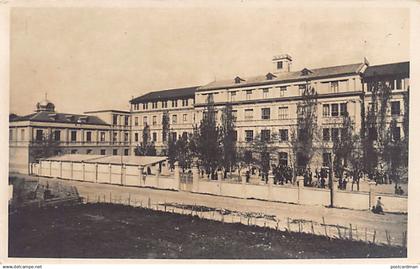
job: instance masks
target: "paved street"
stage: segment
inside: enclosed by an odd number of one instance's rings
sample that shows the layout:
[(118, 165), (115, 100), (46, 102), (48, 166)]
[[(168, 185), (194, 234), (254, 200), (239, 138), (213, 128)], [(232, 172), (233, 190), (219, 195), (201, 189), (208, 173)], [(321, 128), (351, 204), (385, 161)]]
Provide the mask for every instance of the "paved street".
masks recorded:
[(321, 206), (298, 205), (249, 199), (242, 199), (184, 192), (160, 190), (147, 188), (130, 187), (75, 181), (39, 177), (40, 181), (59, 182), (63, 184), (76, 186), (80, 195), (94, 201), (99, 196), (108, 200), (110, 195), (114, 198), (128, 200), (129, 194), (132, 201), (142, 201), (143, 205), (146, 205), (149, 197), (153, 204), (160, 203), (179, 203), (193, 205), (198, 205), (216, 208), (222, 208), (234, 211), (245, 212), (259, 212), (271, 215), (275, 215), (277, 218), (284, 219), (288, 218), (310, 220), (315, 222), (322, 223), (322, 216), (327, 224), (336, 224), (348, 227), (350, 223), (355, 227), (362, 231), (366, 228), (370, 231), (376, 230), (376, 239), (385, 242), (385, 231), (388, 231), (391, 236), (393, 241), (401, 242), (403, 232), (407, 231), (407, 215), (401, 214), (391, 214), (379, 215), (366, 211), (344, 209), (328, 208)]

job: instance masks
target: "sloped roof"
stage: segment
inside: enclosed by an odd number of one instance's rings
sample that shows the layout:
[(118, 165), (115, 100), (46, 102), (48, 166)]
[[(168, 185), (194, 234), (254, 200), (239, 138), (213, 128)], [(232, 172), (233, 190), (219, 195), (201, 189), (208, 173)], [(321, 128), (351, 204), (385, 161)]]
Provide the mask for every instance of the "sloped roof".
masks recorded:
[(289, 82), (319, 78), (342, 75), (358, 74), (361, 70), (365, 63), (355, 63), (357, 64), (352, 64), (336, 66), (320, 68), (310, 69), (310, 72), (306, 75), (299, 71), (280, 73), (273, 73), (276, 77), (268, 81), (266, 75), (263, 75), (245, 78), (241, 77), (246, 81), (239, 83), (235, 83), (234, 79), (226, 80), (215, 81), (201, 87), (199, 87), (197, 91), (203, 91), (215, 89), (228, 88), (235, 88), (240, 87), (261, 85), (270, 84), (281, 82)]
[(45, 111), (38, 112), (23, 116), (19, 116), (9, 121), (13, 122), (22, 121), (43, 122), (66, 123), (78, 123), (96, 125), (110, 125), (105, 122), (99, 118), (95, 116), (75, 114), (62, 113), (58, 113)]
[(130, 99), (130, 103), (137, 103), (155, 101), (155, 100), (176, 99), (188, 97), (194, 97), (196, 90), (199, 86), (194, 86), (192, 87), (178, 88), (151, 92), (141, 96), (135, 98), (131, 100)]
[(363, 77), (367, 78), (380, 76), (401, 75), (405, 76), (409, 76), (409, 62), (407, 61), (408, 62), (403, 62), (387, 64), (371, 66), (369, 66), (366, 70), (363, 75)]

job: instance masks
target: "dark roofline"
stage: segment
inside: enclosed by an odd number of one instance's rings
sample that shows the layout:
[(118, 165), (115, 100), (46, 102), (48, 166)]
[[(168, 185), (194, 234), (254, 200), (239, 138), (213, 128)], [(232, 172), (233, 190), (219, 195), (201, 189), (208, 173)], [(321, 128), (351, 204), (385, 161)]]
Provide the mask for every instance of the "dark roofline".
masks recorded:
[(102, 110), (88, 111), (84, 112), (85, 114), (90, 113), (95, 113), (106, 112), (110, 112), (125, 113), (130, 113), (130, 111), (121, 110), (117, 110), (112, 109), (108, 110)]
[(365, 79), (371, 79), (375, 77), (386, 77), (392, 75), (407, 75), (409, 78), (410, 72), (410, 61), (405, 61), (403, 62), (397, 62), (385, 64), (369, 66), (368, 67), (362, 76)]
[[(247, 82), (239, 84), (224, 85), (211, 87), (212, 86), (205, 87), (208, 85), (214, 82), (212, 82), (206, 85), (202, 86), (197, 89), (197, 92), (209, 91), (214, 90), (225, 89), (240, 88), (256, 86), (264, 85), (268, 85), (282, 83), (288, 83), (302, 81), (302, 82), (309, 81), (316, 79), (320, 79), (331, 78), (341, 76), (352, 75), (360, 73), (361, 69), (365, 63), (353, 63), (355, 64), (338, 65), (334, 66), (330, 66), (312, 69), (304, 68), (310, 70), (312, 73), (317, 70), (331, 68), (335, 68), (345, 66), (355, 65), (359, 65), (356, 71), (352, 72), (345, 72), (336, 74), (319, 76), (315, 75), (308, 75), (297, 78), (267, 80), (263, 81), (248, 83)], [(296, 72), (301, 72), (299, 71), (293, 71)], [(273, 74), (276, 75), (276, 73)]]
[[(130, 100), (130, 104), (137, 103), (139, 103), (143, 101), (150, 101), (165, 100), (178, 99), (184, 97), (194, 97), (196, 90), (201, 86), (192, 86), (190, 87), (176, 88), (164, 90), (156, 91), (149, 92), (145, 94)], [(180, 95), (175, 94), (180, 92), (178, 91), (185, 91), (185, 93)], [(164, 96), (159, 96), (162, 95)]]
[(18, 122), (22, 121), (37, 122), (61, 123), (72, 124), (74, 124), (78, 122), (73, 121), (69, 122), (70, 121), (56, 120), (51, 120), (37, 119), (35, 118), (38, 114), (43, 113), (61, 115), (65, 117), (68, 116), (75, 116), (79, 118), (88, 117), (94, 118), (98, 120), (100, 122), (86, 122), (78, 123), (79, 124), (94, 125), (109, 126), (111, 125), (107, 123), (98, 117), (97, 116), (93, 116), (82, 114), (78, 114), (60, 113), (56, 112), (40, 111), (41, 112), (37, 112), (23, 116), (20, 116), (14, 119), (9, 121), (10, 122)]

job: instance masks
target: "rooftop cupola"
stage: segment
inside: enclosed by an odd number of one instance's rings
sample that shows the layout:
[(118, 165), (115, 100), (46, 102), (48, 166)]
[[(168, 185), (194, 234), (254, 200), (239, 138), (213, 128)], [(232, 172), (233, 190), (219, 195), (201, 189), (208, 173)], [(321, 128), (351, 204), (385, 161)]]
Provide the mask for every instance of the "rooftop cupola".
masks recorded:
[(272, 61), (274, 65), (274, 72), (278, 73), (285, 72), (290, 72), (291, 68), (292, 61), (292, 57), (290, 55), (286, 54), (281, 54), (283, 55), (278, 55), (273, 57)]
[(44, 100), (41, 101), (36, 104), (36, 112), (46, 111), (49, 112), (55, 112), (55, 105), (47, 99), (47, 95), (46, 95)]

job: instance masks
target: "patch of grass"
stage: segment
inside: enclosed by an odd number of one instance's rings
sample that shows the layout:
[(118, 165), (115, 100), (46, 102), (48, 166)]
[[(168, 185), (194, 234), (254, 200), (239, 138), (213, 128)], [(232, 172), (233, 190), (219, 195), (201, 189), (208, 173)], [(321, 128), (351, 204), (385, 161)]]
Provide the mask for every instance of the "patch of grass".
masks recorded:
[(9, 216), (9, 257), (81, 258), (136, 258), (145, 259), (149, 258), (208, 259), (259, 259), (326, 258), (407, 257), (407, 249), (399, 247), (379, 246), (361, 242), (332, 239), (308, 234), (283, 232), (261, 227), (252, 227), (235, 223), (222, 223), (195, 217), (113, 204), (88, 204), (82, 205), (21, 211)]

